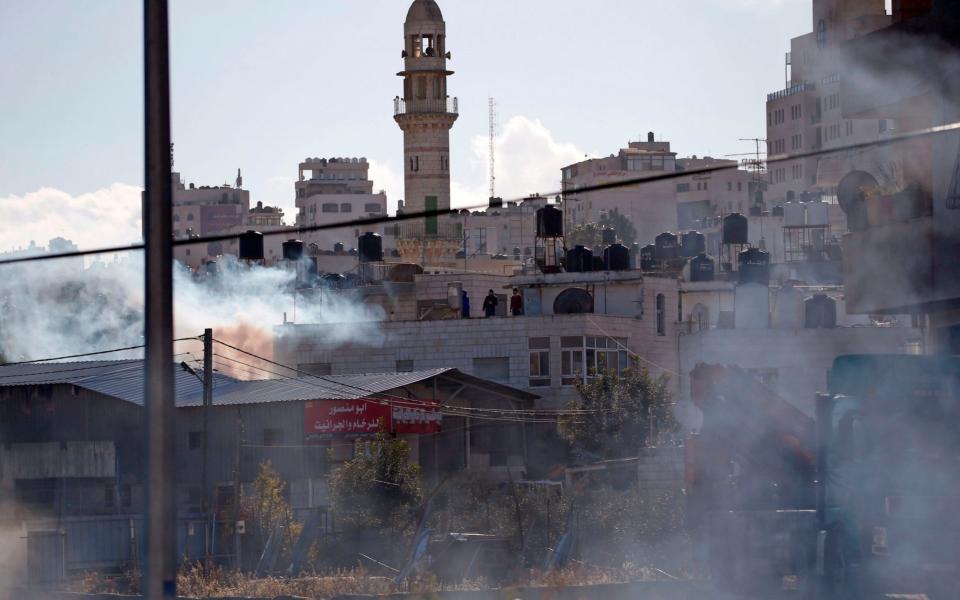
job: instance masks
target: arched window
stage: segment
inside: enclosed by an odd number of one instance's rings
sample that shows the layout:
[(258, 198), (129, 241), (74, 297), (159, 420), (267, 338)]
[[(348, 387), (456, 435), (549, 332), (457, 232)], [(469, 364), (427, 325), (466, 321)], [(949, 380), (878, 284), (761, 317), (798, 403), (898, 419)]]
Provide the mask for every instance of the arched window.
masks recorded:
[(665, 296), (662, 294), (658, 294), (656, 298), (656, 311), (657, 333), (658, 336), (666, 336), (666, 315)]

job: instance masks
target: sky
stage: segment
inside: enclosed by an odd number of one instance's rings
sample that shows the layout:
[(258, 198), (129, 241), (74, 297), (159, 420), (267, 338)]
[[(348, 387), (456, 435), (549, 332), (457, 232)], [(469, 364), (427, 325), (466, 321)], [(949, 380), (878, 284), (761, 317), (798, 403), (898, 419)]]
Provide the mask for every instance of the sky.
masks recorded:
[[(737, 140), (765, 135), (765, 94), (784, 87), (784, 56), (791, 38), (812, 30), (810, 0), (438, 0), (447, 22), (451, 94), (459, 98), (460, 116), (450, 135), (453, 205), (481, 204), (487, 198), (488, 97), (497, 100), (497, 195), (509, 198), (557, 191), (561, 167), (586, 157), (608, 155), (652, 130), (683, 156), (751, 152), (754, 144)], [(392, 99), (401, 93), (402, 25), (410, 0), (170, 0), (172, 115), (175, 167), (186, 181), (202, 185), (232, 183), (239, 167), (252, 200), (283, 207), (292, 221), (297, 164), (306, 157), (367, 157), (376, 189), (386, 189), (391, 207), (402, 197), (402, 134), (393, 120)], [(0, 0), (0, 176), (0, 251), (63, 236), (87, 247), (138, 240), (142, 159), (142, 3), (132, 0)]]

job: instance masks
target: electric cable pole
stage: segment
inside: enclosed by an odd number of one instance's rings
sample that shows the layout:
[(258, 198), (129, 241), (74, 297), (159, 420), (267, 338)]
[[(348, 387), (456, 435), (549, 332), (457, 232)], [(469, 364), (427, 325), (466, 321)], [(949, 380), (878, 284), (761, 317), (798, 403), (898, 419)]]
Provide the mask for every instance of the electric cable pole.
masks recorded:
[(203, 381), (202, 436), (202, 512), (205, 520), (204, 533), (204, 570), (209, 569), (212, 529), (209, 471), (209, 439), (210, 435), (209, 416), (213, 401), (213, 330), (208, 328), (204, 330), (203, 343)]
[(176, 598), (176, 503), (174, 372), (173, 354), (172, 205), (169, 62), (167, 0), (144, 0), (144, 123), (145, 197), (143, 205), (143, 223), (145, 258), (145, 381), (144, 385), (146, 446), (146, 513), (144, 597), (151, 600)]

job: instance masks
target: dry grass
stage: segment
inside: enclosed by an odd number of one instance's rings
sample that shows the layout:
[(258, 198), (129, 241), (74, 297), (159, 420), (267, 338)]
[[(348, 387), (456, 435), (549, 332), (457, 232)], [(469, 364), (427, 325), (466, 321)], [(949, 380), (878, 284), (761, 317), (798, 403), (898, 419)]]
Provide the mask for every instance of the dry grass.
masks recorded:
[[(293, 578), (266, 577), (260, 578), (226, 569), (214, 569), (205, 575), (199, 564), (183, 565), (178, 575), (178, 595), (196, 598), (241, 597), (258, 598), (274, 598), (280, 596), (294, 596), (322, 600), (344, 595), (381, 595), (402, 592), (430, 593), (445, 590), (478, 590), (490, 587), (483, 581), (466, 581), (456, 586), (443, 586), (431, 577), (414, 580), (399, 586), (389, 578), (373, 575), (361, 568), (333, 572), (320, 576)], [(604, 568), (580, 563), (562, 570), (545, 573), (537, 571), (528, 572), (516, 585), (527, 587), (559, 587), (622, 583), (636, 581), (677, 578), (685, 578), (685, 574), (669, 574), (654, 569), (627, 564), (619, 568)], [(70, 591), (89, 593), (139, 593), (140, 573), (133, 572), (120, 576), (109, 576), (93, 573), (88, 573), (74, 581)]]

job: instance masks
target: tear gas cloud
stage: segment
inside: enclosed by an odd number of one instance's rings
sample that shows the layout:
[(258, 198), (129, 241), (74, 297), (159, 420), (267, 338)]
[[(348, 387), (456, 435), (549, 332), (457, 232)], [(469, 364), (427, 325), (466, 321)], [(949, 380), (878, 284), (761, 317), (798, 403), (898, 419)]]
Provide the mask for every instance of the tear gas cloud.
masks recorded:
[[(76, 354), (143, 344), (144, 278), (142, 256), (130, 255), (108, 262), (97, 262), (85, 270), (79, 259), (48, 260), (41, 263), (3, 267), (3, 277), (0, 281), (0, 358), (8, 362)], [(297, 322), (332, 324), (328, 339), (332, 342), (376, 343), (380, 336), (377, 322), (384, 317), (380, 309), (350, 302), (337, 294), (319, 293), (293, 296), (297, 276), (295, 270), (244, 265), (229, 256), (221, 261), (218, 275), (198, 278), (179, 263), (174, 268), (174, 312), (176, 337), (198, 337), (207, 326), (213, 328), (215, 337), (264, 356), (272, 355), (273, 327), (284, 322), (284, 313), (292, 315), (296, 304)], [(128, 358), (142, 355), (138, 352), (102, 355), (104, 359)], [(198, 351), (200, 346), (179, 344), (174, 352)]]

